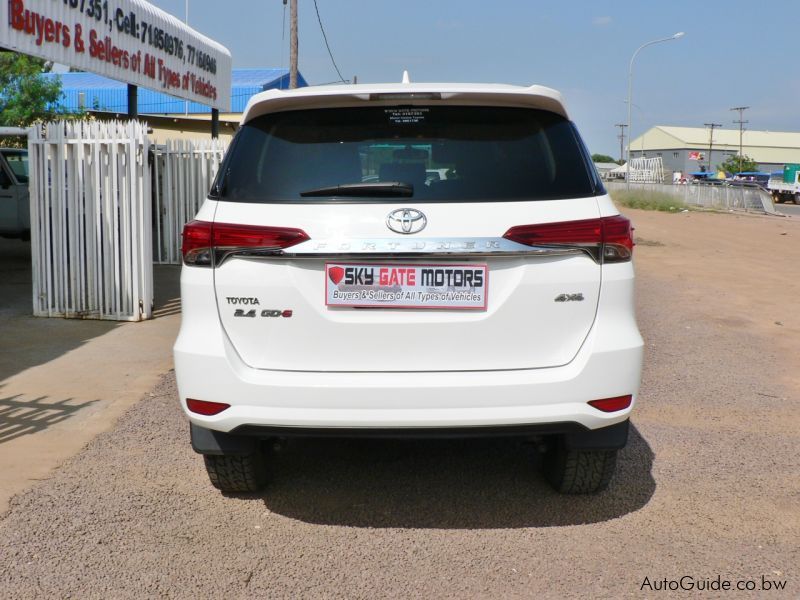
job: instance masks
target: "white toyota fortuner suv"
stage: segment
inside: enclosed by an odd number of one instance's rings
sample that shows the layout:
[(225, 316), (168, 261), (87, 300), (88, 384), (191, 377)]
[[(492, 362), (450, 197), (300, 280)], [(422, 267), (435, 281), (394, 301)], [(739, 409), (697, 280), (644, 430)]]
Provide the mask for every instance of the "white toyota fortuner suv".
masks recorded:
[(643, 344), (635, 320), (632, 227), (608, 197), (558, 91), (534, 85), (404, 84), (340, 86), (264, 92), (252, 98), (204, 205), (183, 231), (182, 324), (174, 350), (180, 402), (189, 419), (193, 449), (203, 455), (212, 485), (226, 492), (256, 491), (265, 485), (265, 459), (270, 440), (292, 436), (524, 436), (538, 441), (546, 478), (561, 493), (591, 493), (605, 488), (614, 472), (617, 451), (627, 442), (628, 420), (640, 383)]

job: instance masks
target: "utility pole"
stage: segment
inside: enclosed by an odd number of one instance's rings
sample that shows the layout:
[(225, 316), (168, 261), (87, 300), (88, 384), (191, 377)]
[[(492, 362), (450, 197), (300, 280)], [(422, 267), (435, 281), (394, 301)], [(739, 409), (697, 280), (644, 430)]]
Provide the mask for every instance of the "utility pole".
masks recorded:
[(743, 111), (751, 108), (747, 106), (741, 106), (729, 109), (732, 111), (739, 111), (739, 119), (732, 122), (739, 125), (740, 134), (739, 137), (739, 172), (743, 171), (742, 170), (743, 152), (743, 137), (744, 125), (750, 121), (743, 120)]
[(298, 9), (297, 4), (298, 0), (290, 0), (290, 82), (289, 86), (291, 90), (298, 87)]
[(710, 128), (709, 147), (709, 153), (708, 160), (709, 172), (711, 172), (712, 166), (712, 162), (713, 136), (713, 132), (715, 128), (723, 126), (720, 124), (715, 123), (705, 123), (704, 126)]
[[(185, 0), (185, 17), (184, 21), (187, 26), (188, 26), (189, 22), (189, 0)], [(184, 105), (185, 111), (185, 115), (189, 116), (188, 115), (188, 104), (189, 104), (188, 100), (185, 100)], [(213, 125), (212, 128), (213, 130)]]
[(618, 136), (617, 136), (620, 141), (620, 163), (623, 159), (624, 155), (624, 149), (625, 131), (624, 131), (628, 124), (619, 123), (614, 126), (620, 128), (620, 132)]

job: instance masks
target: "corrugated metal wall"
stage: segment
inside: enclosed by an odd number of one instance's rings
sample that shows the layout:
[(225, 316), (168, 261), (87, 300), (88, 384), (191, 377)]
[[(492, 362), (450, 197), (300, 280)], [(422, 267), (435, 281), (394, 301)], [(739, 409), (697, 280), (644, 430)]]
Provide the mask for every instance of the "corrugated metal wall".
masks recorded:
[[(65, 73), (61, 74), (49, 73), (46, 77), (60, 77), (62, 82), (62, 106), (68, 110), (77, 111), (82, 105), (83, 109), (116, 112), (123, 112), (127, 110), (127, 88), (126, 84), (89, 73)], [(243, 112), (248, 101), (255, 94), (268, 89), (287, 88), (289, 78), (288, 69), (234, 69), (232, 77), (231, 113)], [(186, 101), (140, 87), (138, 94), (138, 109), (141, 114), (183, 114), (186, 110)], [(210, 113), (210, 107), (198, 103), (188, 102), (188, 110), (189, 114)], [(306, 82), (300, 75), (299, 80), (300, 87), (306, 87)]]

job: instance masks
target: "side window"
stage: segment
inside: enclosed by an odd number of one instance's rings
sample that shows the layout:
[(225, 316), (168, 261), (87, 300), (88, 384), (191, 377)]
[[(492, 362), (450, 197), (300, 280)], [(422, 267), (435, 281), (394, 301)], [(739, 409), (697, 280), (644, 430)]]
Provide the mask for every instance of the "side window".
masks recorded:
[(12, 180), (6, 172), (1, 166), (0, 169), (0, 188), (8, 189), (12, 184)]
[(28, 158), (26, 153), (18, 152), (10, 152), (4, 155), (8, 166), (18, 183), (24, 184), (28, 183)]

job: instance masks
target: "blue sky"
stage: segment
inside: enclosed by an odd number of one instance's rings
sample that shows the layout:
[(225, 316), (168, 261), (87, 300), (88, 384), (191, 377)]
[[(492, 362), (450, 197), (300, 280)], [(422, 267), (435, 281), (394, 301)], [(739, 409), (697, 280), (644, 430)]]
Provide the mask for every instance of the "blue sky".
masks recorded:
[[(800, 131), (800, 77), (797, 73), (800, 0), (702, 2), (683, 0), (665, 2), (564, 0), (560, 2), (444, 0), (317, 0), (333, 54), (345, 78), (357, 75), (360, 82), (399, 81), (404, 68), (409, 70), (413, 81), (457, 81), (547, 85), (560, 90), (591, 151), (619, 155), (616, 123), (626, 121), (627, 68), (632, 52), (644, 42), (685, 31), (685, 38), (644, 49), (637, 58), (634, 73), (634, 137), (654, 124), (696, 126), (712, 121), (733, 129), (736, 115), (728, 109), (744, 104), (753, 107), (744, 114), (751, 129)], [(189, 25), (230, 48), (235, 67), (272, 67), (288, 65), (288, 13), (285, 48), (282, 44), (283, 0), (190, 0)], [(328, 83), (338, 79), (323, 43), (312, 0), (299, 0), (300, 71), (311, 84)], [(185, 0), (151, 0), (155, 4), (182, 19)]]

